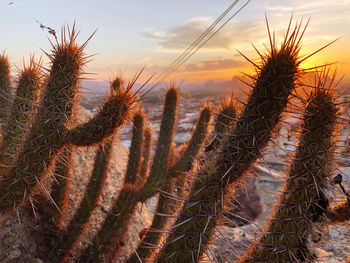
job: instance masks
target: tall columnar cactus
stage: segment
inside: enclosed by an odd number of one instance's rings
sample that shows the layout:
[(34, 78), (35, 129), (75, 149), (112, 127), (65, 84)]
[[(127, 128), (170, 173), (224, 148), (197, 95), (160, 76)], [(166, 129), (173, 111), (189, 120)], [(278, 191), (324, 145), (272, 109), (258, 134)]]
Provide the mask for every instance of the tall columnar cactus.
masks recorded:
[(131, 143), (129, 156), (126, 175), (125, 176), (125, 181), (132, 183), (136, 183), (135, 182), (139, 173), (141, 158), (144, 135), (144, 115), (142, 111), (141, 110), (134, 115), (133, 126), (132, 138)]
[(135, 253), (127, 262), (137, 262), (138, 258), (145, 259), (151, 256), (154, 246), (157, 246), (162, 235), (161, 230), (163, 230), (169, 218), (165, 215), (171, 214), (174, 210), (176, 206), (176, 201), (169, 199), (165, 193), (176, 194), (175, 189), (180, 189), (177, 191), (181, 191), (186, 180), (186, 176), (184, 173), (191, 169), (195, 160), (193, 158), (199, 151), (207, 132), (207, 128), (211, 115), (211, 108), (207, 106), (202, 109), (197, 125), (190, 142), (182, 156), (179, 160), (168, 172), (173, 174), (177, 173), (177, 175), (171, 175), (171, 178), (166, 183), (162, 185), (159, 200), (156, 209), (155, 216), (149, 231), (147, 233), (143, 239), (142, 244), (140, 244)]
[(220, 215), (225, 204), (225, 195), (229, 190), (228, 186), (241, 178), (255, 160), (261, 155), (262, 151), (269, 141), (271, 134), (288, 102), (288, 98), (294, 89), (294, 83), (298, 75), (300, 40), (303, 34), (298, 35), (301, 25), (297, 25), (294, 31), (288, 31), (280, 48), (278, 48), (270, 36), (270, 52), (262, 57), (261, 65), (256, 65), (258, 73), (254, 86), (244, 110), (230, 134), (217, 154), (216, 159), (209, 159), (197, 176), (190, 194), (186, 200), (180, 215), (172, 228), (172, 232), (163, 248), (159, 257), (159, 262), (196, 262), (200, 259), (208, 244), (215, 228), (217, 219)]
[(312, 262), (314, 257), (307, 245), (308, 238), (312, 229), (312, 223), (318, 220), (326, 210), (329, 204), (328, 195), (330, 180), (335, 170), (334, 164), (335, 142), (335, 133), (337, 122), (337, 117), (338, 107), (335, 102), (333, 97), (329, 92), (329, 88), (325, 85), (327, 76), (321, 76), (316, 90), (310, 99), (303, 114), (303, 121), (301, 129), (301, 136), (294, 160), (291, 167), (285, 190), (277, 207), (276, 211), (262, 237), (257, 243), (253, 245), (248, 254), (241, 262)]
[[(157, 147), (151, 170), (149, 175), (142, 185), (131, 185), (127, 182), (121, 190), (119, 196), (101, 228), (89, 247), (83, 254), (81, 260), (90, 262), (95, 262), (102, 258), (108, 262), (112, 260), (119, 249), (125, 234), (129, 220), (136, 206), (137, 202), (144, 202), (149, 198), (155, 195), (163, 185), (170, 177), (167, 173), (167, 158), (172, 140), (172, 136), (175, 122), (175, 116), (177, 101), (177, 89), (171, 88), (167, 93), (165, 102), (163, 115), (159, 138)], [(203, 136), (200, 140), (196, 139), (191, 140), (192, 144), (190, 143), (188, 147), (190, 154), (185, 155), (193, 159), (198, 153), (200, 146), (195, 150), (194, 144), (202, 144), (206, 136)], [(207, 126), (202, 124), (208, 121), (204, 118), (196, 125), (202, 127), (206, 132)], [(180, 165), (177, 167), (182, 167), (184, 162), (179, 161)], [(121, 216), (115, 217), (116, 213)], [(177, 176), (177, 174), (170, 176)]]
[(15, 161), (22, 146), (34, 115), (34, 111), (38, 97), (41, 83), (40, 62), (37, 64), (32, 56), (28, 66), (24, 65), (24, 69), (20, 71), (16, 93), (11, 112), (11, 117), (6, 125), (3, 137), (3, 142), (0, 148), (0, 162), (2, 165), (0, 168), (0, 178), (8, 172)]
[(45, 202), (45, 211), (41, 212), (47, 214), (45, 215), (49, 223), (54, 224), (54, 230), (61, 230), (62, 226), (62, 222), (63, 214), (66, 212), (68, 199), (67, 190), (68, 184), (71, 177), (72, 148), (65, 147), (61, 153), (56, 164), (54, 172), (55, 179), (52, 185), (52, 189), (50, 195), (52, 199), (52, 202)]
[[(85, 251), (82, 257), (82, 260), (87, 261), (89, 260), (93, 262), (99, 260), (99, 258), (107, 256), (107, 260), (111, 261), (114, 256), (115, 251), (119, 249), (122, 240), (126, 231), (126, 227), (130, 219), (130, 216), (134, 210), (138, 201), (140, 201), (139, 192), (146, 187), (148, 191), (153, 192), (147, 198), (153, 197), (152, 196), (159, 191), (153, 188), (153, 185), (146, 183), (153, 177), (164, 178), (167, 168), (168, 158), (175, 122), (178, 97), (178, 93), (176, 88), (172, 87), (168, 91), (165, 99), (163, 115), (156, 152), (154, 157), (150, 174), (140, 191), (140, 186), (135, 185), (131, 185), (127, 176), (124, 180), (124, 186), (121, 190), (117, 199), (105, 221), (98, 233), (94, 239), (91, 246)], [(115, 218), (114, 214), (119, 214), (123, 216)], [(113, 250), (113, 252), (108, 251)]]
[(52, 54), (48, 56), (51, 60), (51, 68), (40, 108), (33, 123), (32, 128), (15, 165), (7, 174), (0, 179), (0, 211), (2, 212), (10, 210), (29, 198), (32, 188), (36, 185), (47, 170), (49, 166), (55, 162), (58, 154), (66, 144), (85, 145), (92, 145), (108, 137), (113, 134), (116, 128), (123, 124), (127, 117), (131, 106), (137, 99), (132, 87), (136, 79), (132, 82), (124, 89), (116, 90), (112, 92), (101, 110), (96, 116), (86, 123), (73, 128), (68, 129), (69, 121), (72, 117), (74, 105), (76, 102), (76, 94), (78, 90), (78, 84), (84, 63), (85, 63), (84, 52), (87, 42), (80, 46), (76, 42), (77, 35), (75, 25), (67, 36), (63, 30), (61, 42), (52, 46)]
[(11, 100), (10, 99), (11, 88), (10, 81), (10, 67), (9, 63), (8, 58), (5, 54), (0, 54), (0, 117), (1, 121), (6, 121), (6, 119)]
[[(109, 141), (100, 145), (95, 158), (93, 171), (88, 184), (87, 189), (79, 206), (73, 218), (66, 228), (59, 234), (52, 251), (51, 255), (56, 255), (57, 262), (64, 261), (69, 254), (69, 251), (81, 233), (98, 201), (102, 198), (102, 188), (107, 178), (109, 163), (112, 157), (112, 142)], [(133, 131), (132, 152), (130, 149), (129, 159), (129, 163), (126, 174), (126, 181), (134, 182), (135, 181), (140, 163), (140, 154), (142, 149), (143, 137), (144, 116), (142, 111), (138, 111), (134, 117), (133, 125), (134, 127)]]

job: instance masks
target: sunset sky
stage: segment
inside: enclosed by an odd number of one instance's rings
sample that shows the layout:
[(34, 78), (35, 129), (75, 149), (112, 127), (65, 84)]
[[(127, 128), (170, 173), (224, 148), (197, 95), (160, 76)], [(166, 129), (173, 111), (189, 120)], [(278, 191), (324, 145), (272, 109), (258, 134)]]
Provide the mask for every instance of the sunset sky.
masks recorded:
[[(88, 77), (98, 80), (108, 80), (120, 73), (127, 79), (146, 64), (145, 78), (152, 72), (160, 73), (208, 27), (233, 1), (229, 0), (178, 0), (174, 1), (154, 0), (80, 0), (68, 1), (36, 0), (31, 1), (25, 0), (11, 2), (0, 0), (1, 14), (0, 18), (1, 50), (5, 50), (10, 59), (14, 69), (22, 67), (22, 59), (28, 60), (30, 52), (38, 56), (51, 49), (46, 37), (53, 38), (45, 31), (41, 30), (35, 19), (59, 32), (63, 24), (72, 24), (75, 20), (81, 32), (79, 39), (82, 43), (94, 30), (98, 29), (86, 50), (87, 54), (96, 54), (88, 65), (86, 71), (93, 74)], [(253, 60), (257, 60), (258, 56), (250, 43), (254, 44), (259, 50), (264, 50), (264, 44), (268, 44), (265, 15), (269, 18), (270, 27), (276, 31), (276, 35), (280, 40), (288, 25), (292, 13), (297, 20), (303, 18), (305, 22), (310, 18), (312, 19), (304, 37), (302, 54), (307, 54), (318, 49), (336, 38), (341, 37), (338, 41), (306, 62), (303, 66), (309, 67), (329, 62), (338, 62), (338, 69), (341, 74), (345, 74), (345, 80), (349, 81), (350, 69), (350, 0), (252, 0), (245, 8), (192, 57), (181, 66), (178, 71), (171, 75), (167, 80), (183, 80), (187, 82), (210, 80), (227, 80), (237, 75), (241, 75), (241, 71), (251, 73), (252, 67), (237, 53), (236, 48)], [(236, 11), (246, 1), (242, 1), (231, 12), (228, 17)]]

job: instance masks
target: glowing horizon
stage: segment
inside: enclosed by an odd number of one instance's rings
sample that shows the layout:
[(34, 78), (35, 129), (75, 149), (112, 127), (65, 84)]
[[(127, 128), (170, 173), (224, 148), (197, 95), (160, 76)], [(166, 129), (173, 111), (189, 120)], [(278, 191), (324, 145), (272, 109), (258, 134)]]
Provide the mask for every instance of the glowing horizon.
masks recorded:
[[(39, 0), (31, 3), (24, 1), (15, 1), (10, 6), (8, 1), (0, 4), (6, 14), (0, 18), (3, 49), (8, 54), (13, 67), (22, 68), (22, 57), (27, 61), (31, 53), (35, 53), (39, 57), (42, 53), (39, 47), (46, 51), (50, 50), (48, 38), (53, 38), (45, 31), (41, 31), (35, 19), (59, 32), (62, 24), (72, 24), (75, 20), (81, 31), (79, 39), (82, 43), (97, 28), (99, 29), (88, 45), (87, 54), (96, 54), (87, 66), (86, 71), (94, 74), (87, 76), (96, 80), (108, 80), (115, 75), (122, 74), (126, 79), (146, 65), (145, 78), (154, 73), (159, 74), (209, 26), (233, 1), (219, 0), (214, 4), (208, 0), (179, 1), (173, 3), (157, 0), (147, 1), (136, 0), (131, 3), (124, 1), (110, 1), (106, 0), (97, 2), (78, 0), (73, 2), (65, 1), (60, 2)], [(171, 81), (184, 80), (188, 82), (211, 80), (229, 80), (243, 72), (252, 73), (254, 69), (236, 50), (238, 50), (254, 61), (258, 61), (258, 55), (250, 43), (254, 44), (260, 51), (264, 52), (264, 46), (269, 44), (265, 21), (265, 14), (267, 15), (271, 29), (276, 31), (276, 38), (280, 41), (283, 37), (292, 14), (295, 21), (304, 19), (304, 25), (307, 19), (312, 17), (303, 39), (302, 54), (309, 54), (341, 36), (338, 41), (303, 63), (302, 68), (310, 68), (318, 65), (337, 62), (336, 66), (340, 75), (345, 74), (345, 79), (350, 80), (350, 53), (347, 49), (350, 45), (350, 2), (345, 0), (337, 1), (330, 0), (320, 1), (312, 0), (306, 3), (301, 0), (287, 0), (282, 4), (276, 0), (253, 1), (192, 57), (166, 80)]]

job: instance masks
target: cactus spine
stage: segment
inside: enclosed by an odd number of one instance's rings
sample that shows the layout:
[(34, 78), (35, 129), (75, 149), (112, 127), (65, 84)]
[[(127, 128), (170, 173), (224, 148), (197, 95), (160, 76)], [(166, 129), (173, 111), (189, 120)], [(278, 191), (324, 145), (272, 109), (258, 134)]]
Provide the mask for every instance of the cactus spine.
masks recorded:
[(253, 90), (249, 98), (245, 109), (239, 118), (236, 125), (218, 153), (216, 160), (207, 160), (206, 166), (199, 172), (189, 196), (184, 205), (180, 215), (176, 221), (171, 233), (159, 257), (159, 262), (197, 262), (201, 257), (209, 242), (216, 225), (216, 221), (221, 213), (225, 204), (224, 199), (228, 186), (239, 179), (243, 174), (260, 155), (270, 138), (272, 131), (277, 123), (283, 110), (287, 104), (289, 96), (294, 89), (294, 82), (297, 76), (299, 63), (298, 58), (299, 45), (301, 36), (297, 35), (301, 25), (297, 25), (294, 31), (289, 34), (289, 28), (284, 41), (278, 50), (270, 35), (270, 52), (262, 60), (262, 65), (257, 67), (259, 71)]
[(329, 181), (334, 172), (335, 132), (337, 121), (337, 116), (338, 108), (335, 103), (333, 97), (329, 92), (329, 88), (325, 87), (326, 80), (327, 76), (321, 76), (316, 91), (312, 95), (304, 112), (301, 130), (301, 136), (294, 161), (293, 161), (287, 182), (286, 189), (281, 198), (275, 214), (271, 220), (268, 227), (260, 241), (251, 248), (248, 254), (242, 262), (296, 262), (313, 261), (314, 257), (308, 248), (306, 243), (312, 227), (312, 222), (316, 222), (326, 210), (329, 203), (327, 196), (327, 189), (329, 186)]

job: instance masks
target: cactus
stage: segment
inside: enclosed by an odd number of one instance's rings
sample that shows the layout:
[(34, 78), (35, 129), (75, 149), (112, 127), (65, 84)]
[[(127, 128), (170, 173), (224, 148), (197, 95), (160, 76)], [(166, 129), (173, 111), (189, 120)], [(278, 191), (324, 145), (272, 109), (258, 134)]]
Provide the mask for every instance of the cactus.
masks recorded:
[(136, 180), (139, 172), (140, 167), (141, 157), (143, 142), (143, 137), (144, 115), (142, 111), (141, 110), (135, 114), (133, 124), (132, 140), (131, 141), (130, 152), (128, 161), (127, 170), (125, 177), (126, 177), (126, 181), (130, 183), (135, 183)]
[[(116, 200), (110, 213), (105, 220), (103, 225), (94, 239), (91, 246), (83, 253), (82, 259), (86, 261), (96, 261), (103, 256), (110, 260), (113, 258), (115, 252), (119, 249), (120, 243), (126, 230), (125, 227), (129, 222), (130, 216), (135, 208), (137, 203), (140, 199), (139, 194), (140, 191), (139, 186), (133, 186), (128, 182), (128, 178), (124, 178), (124, 186), (120, 191), (118, 199)], [(148, 186), (147, 182), (151, 180), (152, 177), (164, 177), (167, 168), (168, 158), (175, 122), (178, 94), (176, 88), (172, 87), (168, 91), (165, 99), (163, 115), (156, 152), (149, 175), (142, 189), (147, 186), (147, 190), (152, 192), (147, 198), (152, 196), (158, 191), (154, 189), (152, 184)], [(120, 214), (124, 215), (116, 218), (112, 215)], [(113, 252), (109, 252), (112, 248)]]
[(149, 166), (151, 154), (152, 140), (152, 131), (151, 126), (146, 126), (144, 130), (143, 139), (142, 156), (138, 177), (136, 183), (137, 185), (141, 185), (146, 179), (148, 175)]
[[(104, 257), (104, 260), (111, 261), (119, 249), (126, 230), (130, 216), (133, 212), (136, 206), (137, 202), (144, 202), (149, 198), (156, 194), (162, 186), (170, 178), (179, 174), (168, 176), (167, 171), (168, 156), (170, 148), (175, 121), (175, 116), (177, 101), (177, 90), (174, 88), (170, 88), (167, 93), (165, 101), (162, 122), (160, 130), (158, 143), (153, 162), (149, 175), (141, 186), (136, 185), (132, 186), (126, 181), (124, 186), (120, 191), (119, 196), (101, 228), (88, 249), (84, 251), (81, 259), (84, 261), (98, 261), (98, 259)], [(188, 147), (188, 152), (185, 158), (194, 158), (198, 153), (200, 146), (204, 140), (205, 136), (197, 139), (197, 134)], [(196, 131), (199, 126), (202, 134), (205, 130), (208, 123), (204, 117), (198, 122)], [(178, 165), (179, 169), (183, 169), (184, 161), (180, 161), (174, 167)], [(121, 216), (115, 217), (116, 213)], [(204, 113), (209, 110), (203, 110)], [(196, 143), (199, 146), (195, 147)], [(202, 115), (208, 115), (208, 113)]]
[(111, 159), (111, 152), (112, 142), (108, 141), (99, 145), (99, 147), (95, 159), (93, 171), (81, 202), (74, 215), (71, 221), (66, 228), (62, 230), (58, 233), (58, 237), (55, 242), (51, 250), (52, 258), (55, 258), (55, 261), (60, 262), (61, 259), (63, 259), (67, 252), (73, 245), (76, 240), (79, 236), (83, 228), (85, 223), (87, 222), (101, 195), (101, 190), (107, 176), (107, 170), (108, 164)]
[(209, 106), (207, 106), (202, 109), (197, 125), (190, 142), (188, 144), (185, 151), (182, 156), (173, 167), (169, 169), (168, 173), (171, 179), (161, 186), (161, 192), (155, 213), (156, 213), (149, 231), (146, 234), (143, 240), (144, 245), (140, 244), (135, 253), (127, 262), (137, 262), (138, 258), (144, 259), (148, 258), (151, 254), (153, 246), (157, 246), (158, 243), (161, 237), (161, 232), (169, 219), (165, 216), (172, 212), (176, 206), (176, 202), (168, 198), (164, 193), (174, 194), (175, 188), (182, 190), (186, 178), (183, 174), (191, 169), (194, 161), (192, 156), (196, 156), (203, 142), (207, 132), (207, 128), (211, 115), (211, 110)]
[(338, 108), (330, 91), (331, 87), (326, 86), (327, 75), (319, 74), (319, 79), (315, 90), (310, 99), (303, 114), (303, 121), (301, 129), (301, 135), (295, 157), (291, 167), (285, 190), (277, 207), (276, 211), (262, 237), (250, 250), (245, 258), (239, 262), (296, 262), (313, 261), (314, 257), (307, 246), (308, 235), (311, 233), (312, 223), (318, 220), (328, 207), (329, 201), (327, 197), (327, 189), (329, 186), (330, 177), (334, 174), (335, 132), (337, 121), (337, 116)]
[[(88, 184), (87, 189), (81, 202), (73, 218), (64, 231), (59, 236), (52, 250), (52, 255), (56, 255), (57, 262), (63, 260), (70, 254), (69, 250), (77, 239), (82, 231), (91, 214), (102, 194), (101, 190), (107, 177), (108, 165), (112, 157), (111, 151), (112, 143), (113, 142), (109, 141), (100, 145), (95, 158), (93, 171)], [(140, 155), (142, 147), (142, 139), (139, 138), (143, 136), (144, 115), (141, 110), (135, 114), (133, 123), (134, 127), (133, 132), (132, 152), (130, 149), (129, 163), (126, 175), (127, 179), (126, 178), (127, 183), (132, 182), (136, 179), (137, 172), (140, 165)], [(110, 86), (113, 86), (114, 81)]]
[(10, 104), (11, 85), (10, 82), (10, 67), (8, 59), (6, 55), (4, 54), (0, 54), (0, 118), (3, 122), (7, 120), (7, 114)]
[(17, 89), (15, 99), (12, 106), (11, 117), (8, 122), (4, 131), (3, 142), (0, 149), (0, 162), (2, 166), (0, 169), (0, 178), (6, 174), (15, 160), (17, 159), (18, 152), (20, 152), (23, 142), (30, 126), (39, 94), (41, 81), (40, 62), (36, 63), (32, 55), (28, 66), (24, 65), (24, 69), (20, 71)]
[[(46, 213), (46, 217), (54, 226), (52, 227), (56, 230), (60, 230), (62, 223), (62, 215), (67, 208), (67, 193), (66, 191), (69, 180), (71, 177), (71, 173), (70, 168), (72, 156), (71, 150), (67, 146), (60, 155), (55, 167), (54, 176), (55, 174), (55, 180), (53, 183), (51, 192), (50, 196), (51, 196), (53, 202), (46, 204), (50, 208), (46, 208), (47, 211), (41, 213)], [(51, 204), (54, 203), (54, 205)]]
[(270, 35), (270, 51), (262, 60), (262, 66), (257, 66), (259, 73), (245, 109), (239, 118), (236, 125), (218, 153), (216, 160), (210, 159), (196, 177), (193, 187), (174, 226), (168, 239), (159, 256), (159, 262), (187, 262), (198, 261), (208, 245), (211, 235), (215, 228), (217, 219), (221, 213), (224, 206), (224, 197), (229, 185), (241, 178), (243, 174), (260, 155), (269, 140), (272, 132), (278, 121), (283, 110), (287, 104), (289, 96), (294, 89), (294, 83), (298, 74), (300, 41), (303, 34), (298, 34), (302, 24), (298, 24), (293, 32), (289, 32), (290, 24), (282, 46), (278, 49)]
[(208, 152), (214, 151), (219, 149), (220, 145), (224, 138), (223, 138), (227, 133), (232, 126), (236, 118), (237, 110), (234, 99), (233, 95), (229, 98), (223, 98), (221, 101), (220, 110), (216, 117), (213, 137), (214, 137), (210, 143), (206, 146), (205, 150), (206, 154)]
[(131, 106), (137, 101), (136, 92), (132, 91), (132, 86), (136, 82), (136, 78), (124, 89), (113, 90), (100, 112), (92, 119), (86, 123), (70, 129), (67, 127), (73, 114), (73, 108), (75, 104), (78, 85), (83, 66), (85, 62), (84, 51), (88, 41), (80, 46), (75, 42), (77, 35), (74, 25), (72, 30), (68, 30), (68, 37), (63, 30), (61, 42), (56, 45), (52, 45), (52, 54), (48, 55), (51, 60), (51, 68), (40, 109), (34, 121), (28, 137), (19, 155), (15, 166), (5, 175), (0, 179), (0, 199), (3, 200), (0, 205), (0, 211), (4, 212), (8, 211), (29, 199), (32, 188), (37, 184), (50, 165), (54, 164), (58, 155), (66, 144), (85, 145), (92, 145), (112, 135), (114, 131), (126, 121)]
[[(50, 229), (44, 229), (45, 235), (51, 238), (48, 243), (50, 261), (67, 262), (76, 242), (87, 226), (86, 222), (96, 208), (107, 173), (108, 163), (112, 160), (111, 153), (112, 138), (116, 132), (130, 117), (130, 112), (135, 111), (133, 135), (127, 170), (122, 188), (101, 228), (80, 258), (80, 262), (112, 262), (118, 254), (135, 207), (160, 192), (160, 196), (155, 217), (142, 242), (129, 259), (128, 263), (142, 260), (164, 262), (197, 262), (202, 259), (228, 201), (235, 192), (243, 176), (261, 154), (271, 137), (299, 77), (299, 64), (309, 56), (299, 59), (299, 52), (304, 31), (298, 23), (293, 31), (290, 24), (283, 43), (279, 49), (270, 34), (270, 51), (261, 57), (261, 64), (254, 64), (258, 73), (254, 80), (253, 88), (245, 108), (237, 120), (233, 99), (223, 102), (215, 124), (214, 137), (198, 160), (199, 169), (192, 169), (205, 140), (212, 110), (208, 105), (204, 106), (192, 137), (179, 159), (172, 141), (176, 117), (178, 90), (172, 86), (167, 92), (157, 147), (150, 167), (152, 143), (152, 129), (148, 126), (144, 127), (145, 118), (142, 110), (135, 110), (135, 104), (139, 100), (138, 91), (131, 90), (139, 75), (125, 86), (119, 77), (110, 84), (111, 91), (100, 111), (87, 123), (75, 125), (73, 108), (77, 105), (79, 81), (85, 61), (84, 50), (87, 42), (79, 46), (76, 42), (77, 34), (74, 25), (67, 35), (64, 30), (61, 41), (52, 45), (51, 64), (39, 110), (33, 109), (40, 84), (39, 65), (32, 59), (21, 75), (10, 121), (7, 125), (0, 154), (0, 213), (8, 212), (28, 200), (33, 201), (32, 189), (56, 166), (51, 195), (46, 193), (53, 204), (39, 209), (45, 226), (48, 222)], [(338, 107), (332, 95), (332, 84), (326, 85), (327, 73), (326, 69), (318, 74), (318, 82), (304, 112), (302, 135), (286, 187), (286, 191), (282, 194), (274, 216), (259, 241), (252, 246), (240, 262), (285, 262), (306, 260), (313, 261), (313, 256), (306, 244), (314, 223), (322, 222), (339, 223), (349, 220), (349, 203), (340, 204), (331, 210), (328, 206), (328, 196), (329, 178), (333, 172), (334, 136), (338, 115)], [(82, 201), (73, 218), (65, 229), (60, 222), (67, 202), (67, 180), (70, 176), (70, 160), (73, 147), (89, 146), (99, 144), (92, 174)], [(10, 101), (9, 63), (3, 54), (0, 58), (0, 106)], [(163, 249), (159, 250), (165, 237), (167, 237)], [(173, 218), (175, 219), (174, 225), (167, 229)], [(15, 127), (19, 121), (21, 126)]]

